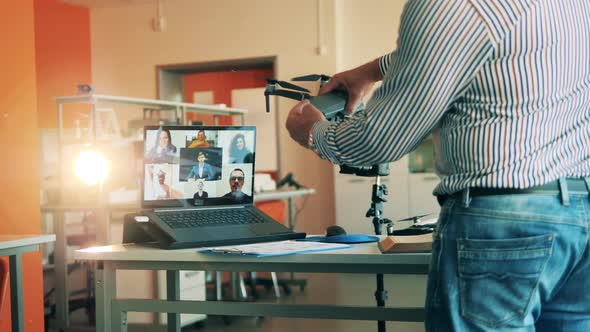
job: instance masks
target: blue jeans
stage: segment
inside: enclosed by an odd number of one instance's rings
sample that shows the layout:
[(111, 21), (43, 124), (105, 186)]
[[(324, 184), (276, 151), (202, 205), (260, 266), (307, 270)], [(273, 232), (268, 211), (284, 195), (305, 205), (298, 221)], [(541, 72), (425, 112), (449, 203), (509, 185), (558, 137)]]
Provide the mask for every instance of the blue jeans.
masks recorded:
[(562, 205), (560, 195), (544, 194), (521, 194), (472, 197), (469, 203), (464, 202), (459, 195), (451, 196), (442, 207), (438, 225), (434, 235), (433, 252), (429, 275), (426, 305), (426, 331), (590, 331), (590, 263), (588, 230), (590, 219), (590, 197), (586, 194), (569, 194), (570, 206)]

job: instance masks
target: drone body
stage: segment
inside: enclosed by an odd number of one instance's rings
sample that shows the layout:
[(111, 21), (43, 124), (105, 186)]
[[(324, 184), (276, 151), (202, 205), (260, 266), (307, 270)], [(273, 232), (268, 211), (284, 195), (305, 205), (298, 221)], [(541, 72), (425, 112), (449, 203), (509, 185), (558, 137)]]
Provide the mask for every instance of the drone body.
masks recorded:
[[(312, 96), (309, 90), (287, 82), (268, 79), (267, 87), (265, 91), (266, 103), (266, 111), (270, 112), (269, 95), (275, 95), (297, 100), (309, 99), (311, 104), (321, 111), (327, 120), (333, 121), (347, 116), (344, 110), (348, 99), (348, 95), (346, 91), (339, 90), (316, 96)], [(314, 81), (321, 80), (321, 87), (328, 81), (330, 77), (325, 75), (314, 75), (316, 74), (293, 78), (293, 81)], [(357, 111), (363, 108), (362, 102), (357, 108)], [(278, 89), (277, 86), (283, 88), (289, 90)]]

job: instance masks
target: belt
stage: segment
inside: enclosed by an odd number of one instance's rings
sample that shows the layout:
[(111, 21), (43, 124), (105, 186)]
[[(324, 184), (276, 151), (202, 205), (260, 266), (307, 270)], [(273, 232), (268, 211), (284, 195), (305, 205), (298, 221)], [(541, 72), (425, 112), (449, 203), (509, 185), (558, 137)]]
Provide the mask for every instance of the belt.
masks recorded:
[(561, 197), (563, 205), (569, 205), (569, 194), (590, 194), (590, 177), (585, 177), (583, 178), (563, 178), (534, 187), (518, 189), (519, 188), (483, 188), (475, 187), (467, 188), (459, 192), (449, 195), (438, 196), (437, 198), (441, 206), (450, 196), (460, 196), (467, 208), (472, 197), (482, 196), (503, 195), (528, 194), (559, 194)]
[(469, 192), (470, 196), (502, 195), (511, 194), (559, 194), (564, 188), (561, 187), (564, 180), (567, 191), (571, 194), (585, 194), (589, 192), (585, 179), (581, 178), (566, 178), (564, 179), (556, 180), (545, 184), (533, 187), (520, 189), (514, 188), (479, 188), (475, 187), (469, 188)]

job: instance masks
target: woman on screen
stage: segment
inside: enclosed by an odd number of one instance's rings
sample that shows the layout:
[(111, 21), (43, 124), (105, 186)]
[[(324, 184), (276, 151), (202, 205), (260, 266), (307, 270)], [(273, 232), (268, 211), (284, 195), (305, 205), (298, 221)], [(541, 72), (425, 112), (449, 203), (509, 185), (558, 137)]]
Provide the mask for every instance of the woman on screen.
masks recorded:
[(253, 159), (252, 153), (246, 146), (245, 136), (240, 133), (234, 136), (231, 142), (229, 152), (229, 163), (252, 163)]

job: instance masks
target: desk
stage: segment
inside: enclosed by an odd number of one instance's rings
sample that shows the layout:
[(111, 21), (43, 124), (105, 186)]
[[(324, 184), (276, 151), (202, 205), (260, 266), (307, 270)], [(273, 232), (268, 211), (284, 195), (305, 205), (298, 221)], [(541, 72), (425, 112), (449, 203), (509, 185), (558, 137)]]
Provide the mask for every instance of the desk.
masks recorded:
[[(180, 332), (179, 313), (199, 313), (217, 315), (259, 316), (270, 316), (300, 318), (344, 319), (365, 320), (424, 321), (424, 308), (339, 306), (329, 305), (300, 305), (214, 301), (180, 301), (179, 282), (179, 270), (201, 270), (238, 272), (243, 271), (331, 273), (396, 274), (427, 274), (430, 257), (430, 253), (400, 254), (381, 254), (375, 243), (354, 245), (351, 249), (273, 257), (260, 258), (228, 256), (196, 253), (196, 249), (164, 250), (136, 245), (117, 245), (91, 248), (75, 251), (75, 259), (95, 261), (97, 266), (96, 275), (96, 297), (97, 331), (127, 331), (126, 312), (168, 312), (168, 332)], [(117, 298), (116, 293), (116, 270), (167, 270), (167, 300), (129, 299)]]
[[(107, 204), (103, 206), (95, 204), (51, 204), (41, 206), (41, 213), (49, 213), (53, 214), (54, 230), (56, 234), (56, 239), (54, 255), (55, 259), (56, 301), (56, 324), (58, 328), (64, 329), (70, 326), (69, 309), (69, 292), (67, 280), (67, 245), (65, 227), (65, 212), (78, 211), (95, 211), (100, 224), (98, 225), (99, 239), (109, 240), (110, 213), (115, 212), (133, 212), (141, 209), (141, 202), (132, 202), (127, 204)], [(294, 228), (294, 216), (293, 199), (315, 193), (315, 190), (310, 188), (304, 188), (296, 190), (273, 191), (267, 192), (255, 193), (254, 198), (254, 202), (260, 202), (272, 200), (287, 200), (288, 204), (288, 218), (290, 230)], [(236, 290), (239, 288), (234, 284), (232, 289)], [(100, 215), (105, 212), (108, 215)]]
[(0, 256), (9, 256), (11, 300), (11, 318), (12, 332), (20, 332), (24, 331), (22, 281), (22, 253), (37, 251), (40, 249), (40, 244), (45, 243), (52, 242), (56, 239), (55, 235), (0, 235)]

